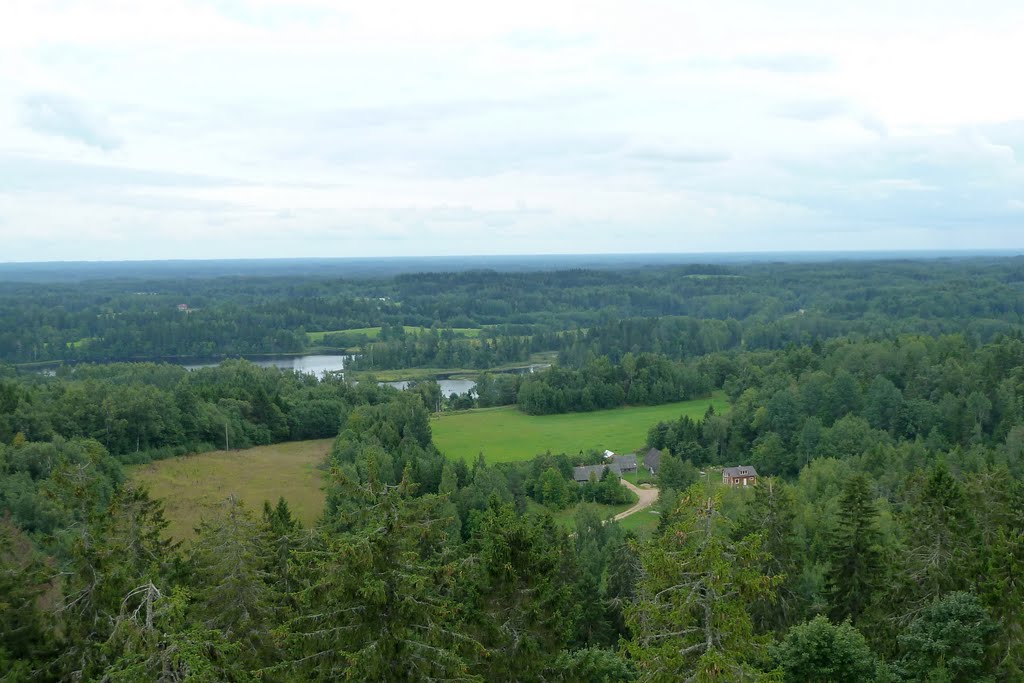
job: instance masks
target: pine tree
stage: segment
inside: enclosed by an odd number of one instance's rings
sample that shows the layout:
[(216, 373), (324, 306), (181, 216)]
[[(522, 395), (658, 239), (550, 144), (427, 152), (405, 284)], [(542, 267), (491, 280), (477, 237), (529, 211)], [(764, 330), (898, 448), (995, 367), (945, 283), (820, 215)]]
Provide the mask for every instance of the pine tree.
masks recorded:
[(213, 683), (223, 681), (242, 683), (255, 680), (240, 664), (239, 645), (227, 639), (221, 631), (203, 628), (188, 617), (189, 597), (187, 590), (178, 589), (166, 595), (152, 583), (144, 583), (129, 592), (122, 601), (120, 613), (114, 618), (112, 632), (103, 646), (108, 663), (102, 673), (101, 680), (113, 683), (133, 683), (141, 681)]
[(106, 642), (126, 597), (142, 585), (166, 585), (177, 559), (176, 544), (164, 538), (167, 525), (161, 504), (150, 499), (145, 489), (126, 486), (118, 491), (108, 508), (93, 519), (71, 548), (69, 574), (64, 584), (63, 599), (58, 608), (68, 646), (57, 662), (62, 677), (88, 679), (96, 676), (110, 662), (102, 644)]
[(608, 607), (600, 588), (606, 560), (605, 547), (611, 531), (604, 523), (597, 509), (590, 505), (581, 505), (575, 516), (575, 555), (573, 559), (579, 577), (576, 583), (577, 601), (579, 612), (576, 629), (578, 642), (583, 645), (607, 645), (611, 643), (613, 629), (609, 618)]
[(747, 536), (739, 541), (731, 541), (719, 515), (720, 494), (708, 497), (698, 484), (687, 490), (681, 499), (676, 521), (660, 536), (640, 551), (644, 573), (637, 601), (626, 609), (627, 623), (633, 634), (625, 649), (637, 667), (642, 681), (677, 681), (776, 680), (775, 676), (762, 669), (768, 640), (755, 634), (747, 606), (751, 600), (766, 598), (773, 594), (780, 578), (763, 575), (761, 568), (766, 560), (758, 535)]
[(40, 607), (40, 600), (44, 593), (53, 589), (51, 572), (33, 548), (31, 541), (7, 519), (0, 519), (0, 681), (25, 681), (41, 678), (44, 663), (53, 653), (55, 635), (49, 615)]
[(272, 584), (277, 592), (283, 596), (290, 594), (294, 588), (291, 566), (293, 555), (299, 544), (298, 535), (302, 528), (301, 522), (292, 516), (289, 506), (283, 497), (279, 497), (277, 504), (271, 508), (269, 501), (264, 501), (263, 517), (261, 533), (265, 535), (272, 551), (266, 569), (270, 575)]
[(477, 531), (469, 545), (476, 565), (465, 598), (473, 631), (487, 651), (478, 659), (475, 668), (487, 680), (503, 680), (513, 671), (518, 681), (541, 681), (542, 673), (566, 645), (574, 620), (576, 597), (563, 582), (564, 558), (567, 541), (566, 534), (556, 527), (550, 515), (538, 516), (517, 514), (511, 504), (500, 504), (495, 496), (483, 514)]
[(844, 487), (840, 503), (838, 527), (833, 531), (829, 551), (829, 567), (826, 577), (832, 608), (833, 619), (837, 621), (850, 617), (855, 625), (871, 604), (880, 582), (883, 569), (879, 532), (876, 525), (878, 513), (873, 501), (867, 477), (860, 473), (851, 474)]
[(801, 598), (797, 588), (802, 569), (802, 555), (794, 529), (796, 517), (796, 503), (792, 488), (780, 480), (769, 478), (762, 481), (757, 487), (733, 535), (738, 539), (758, 533), (767, 561), (763, 568), (765, 575), (780, 578), (778, 588), (771, 600), (759, 600), (751, 605), (751, 610), (755, 624), (761, 632), (774, 630), (781, 631), (795, 623), (801, 618)]
[(458, 492), (458, 479), (456, 467), (447, 459), (442, 468), (442, 474), (439, 486), (438, 492), (443, 501), (441, 514), (449, 520), (445, 532), (446, 538), (450, 544), (462, 544), (462, 523), (454, 499)]
[[(603, 582), (603, 593), (613, 627), (619, 636), (629, 638), (629, 633), (625, 618), (625, 609), (635, 599), (637, 586), (642, 573), (642, 567), (633, 541), (623, 533), (614, 531), (605, 548), (606, 561)], [(611, 529), (618, 530), (618, 524), (612, 524)]]
[(451, 593), (457, 570), (448, 553), (444, 531), (448, 521), (439, 512), (441, 500), (435, 496), (414, 497), (407, 473), (398, 485), (389, 485), (372, 478), (362, 485), (336, 471), (334, 486), (355, 503), (339, 518), (336, 533), (322, 530), (317, 547), (296, 552), (303, 582), (296, 596), (299, 612), (283, 633), (287, 637), (291, 655), (280, 667), (301, 680), (441, 680), (471, 680), (462, 653), (473, 647), (473, 640), (462, 633)]
[(922, 606), (951, 591), (968, 587), (977, 565), (977, 542), (976, 525), (968, 505), (962, 486), (950, 473), (943, 463), (933, 468), (925, 481), (920, 485), (912, 503), (902, 522), (907, 551), (905, 557), (907, 583), (910, 588), (910, 612), (914, 613)]
[(207, 630), (215, 630), (239, 647), (241, 658), (253, 668), (258, 668), (262, 661), (274, 654), (269, 635), (275, 622), (275, 613), (279, 608), (280, 599), (271, 583), (271, 577), (266, 568), (272, 561), (272, 550), (267, 535), (235, 496), (230, 496), (213, 519), (204, 520), (198, 530), (198, 536), (191, 549), (191, 558), (194, 568), (195, 616)]
[(978, 593), (998, 627), (990, 644), (1001, 680), (1024, 680), (1024, 538), (1018, 530), (999, 529), (985, 551), (985, 562)]

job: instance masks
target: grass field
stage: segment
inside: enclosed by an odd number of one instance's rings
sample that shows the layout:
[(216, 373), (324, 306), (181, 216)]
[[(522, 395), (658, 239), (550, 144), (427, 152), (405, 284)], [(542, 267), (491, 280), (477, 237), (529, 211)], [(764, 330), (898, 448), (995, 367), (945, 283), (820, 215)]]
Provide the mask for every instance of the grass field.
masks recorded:
[(220, 451), (159, 461), (129, 468), (130, 479), (146, 484), (154, 497), (163, 499), (171, 537), (177, 540), (188, 540), (194, 536), (193, 530), (204, 516), (209, 515), (229, 494), (236, 494), (253, 512), (260, 514), (265, 499), (275, 503), (280, 496), (285, 497), (294, 515), (309, 527), (322, 513), (325, 497), (322, 489), (321, 472), (317, 467), (330, 449), (333, 438), (280, 444), (230, 452)]
[[(581, 505), (588, 505), (596, 509), (602, 519), (607, 519), (627, 510), (637, 502), (635, 495), (629, 503), (617, 505), (609, 505), (590, 503), (579, 503), (563, 510), (554, 511), (528, 498), (527, 508), (528, 512), (540, 513), (546, 511), (551, 512), (552, 517), (556, 524), (570, 531), (575, 530), (575, 517)], [(627, 516), (626, 520), (631, 519)]]
[(435, 444), (448, 458), (470, 460), (482, 452), (488, 462), (512, 462), (528, 460), (543, 452), (574, 454), (583, 451), (608, 449), (618, 452), (628, 452), (643, 446), (648, 429), (659, 421), (677, 419), (684, 414), (696, 418), (702, 417), (710, 404), (718, 413), (728, 409), (728, 404), (723, 395), (717, 394), (710, 398), (657, 406), (629, 407), (596, 412), (540, 416), (529, 416), (510, 406), (506, 407), (465, 411), (443, 415), (432, 420), (431, 425)]
[[(309, 341), (315, 343), (320, 343), (326, 335), (346, 333), (355, 335), (358, 334), (363, 334), (369, 339), (378, 339), (381, 329), (380, 327), (369, 327), (367, 328), (359, 328), (340, 330), (308, 332), (306, 334)], [(475, 338), (479, 336), (481, 330), (477, 328), (451, 328), (454, 333), (470, 338)], [(430, 329), (425, 327), (411, 326), (403, 326), (406, 333), (417, 333)]]
[(657, 528), (660, 520), (660, 516), (654, 507), (651, 507), (640, 511), (623, 519), (618, 522), (619, 526), (625, 530), (632, 531), (642, 538), (652, 532)]
[[(379, 381), (402, 381), (440, 379), (464, 379), (475, 380), (483, 370), (467, 368), (428, 368), (377, 369), (354, 371), (348, 372), (349, 376), (357, 380), (368, 375), (372, 375)], [(537, 364), (553, 364), (557, 359), (557, 352), (537, 352), (530, 355), (529, 360), (503, 364), (490, 368), (485, 371), (495, 374), (528, 367)]]
[(622, 474), (622, 478), (637, 486), (647, 483), (648, 484), (657, 485), (656, 477), (647, 470), (641, 467), (637, 472), (627, 473)]
[[(655, 509), (656, 505), (650, 508), (644, 509), (617, 522), (619, 526), (625, 530), (634, 532), (640, 537), (645, 537), (657, 528), (660, 517)], [(560, 511), (551, 513), (556, 524), (569, 531), (575, 531), (575, 516), (582, 503)], [(627, 510), (636, 503), (635, 495), (633, 501), (625, 504), (617, 505), (586, 504), (595, 507), (602, 518), (607, 519)], [(538, 513), (548, 509), (530, 499), (527, 507), (528, 511)]]

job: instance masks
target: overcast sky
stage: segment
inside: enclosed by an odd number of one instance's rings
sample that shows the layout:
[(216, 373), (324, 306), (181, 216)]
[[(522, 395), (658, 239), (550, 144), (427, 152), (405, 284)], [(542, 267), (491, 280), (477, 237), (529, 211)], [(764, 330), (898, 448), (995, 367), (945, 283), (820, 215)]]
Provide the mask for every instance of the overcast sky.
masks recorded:
[(748, 2), (515, 0), (511, 2), (278, 0), (162, 0), (90, 1), (4, 0), (0, 31), (0, 261), (390, 255), (1024, 248), (1024, 2), (779, 0)]

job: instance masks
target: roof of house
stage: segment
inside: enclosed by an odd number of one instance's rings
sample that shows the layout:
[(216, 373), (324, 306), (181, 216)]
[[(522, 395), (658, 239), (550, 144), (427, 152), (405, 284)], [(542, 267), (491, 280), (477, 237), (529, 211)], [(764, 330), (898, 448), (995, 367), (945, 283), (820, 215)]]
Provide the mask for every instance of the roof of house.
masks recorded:
[(752, 466), (741, 466), (734, 467), (728, 467), (723, 469), (723, 476), (727, 476), (732, 478), (741, 477), (757, 477), (758, 475), (755, 468)]
[(621, 476), (621, 470), (618, 464), (613, 464), (609, 465), (601, 464), (574, 467), (573, 474), (574, 480), (578, 482), (585, 482), (589, 481), (592, 473), (598, 479), (600, 479), (605, 469), (608, 469), (616, 475)]
[(632, 454), (621, 455), (617, 455), (612, 458), (612, 463), (623, 470), (635, 470), (637, 467), (636, 453), (630, 453)]
[(662, 452), (655, 448), (651, 448), (644, 456), (643, 463), (645, 467), (657, 470), (660, 466), (660, 461), (662, 456)]

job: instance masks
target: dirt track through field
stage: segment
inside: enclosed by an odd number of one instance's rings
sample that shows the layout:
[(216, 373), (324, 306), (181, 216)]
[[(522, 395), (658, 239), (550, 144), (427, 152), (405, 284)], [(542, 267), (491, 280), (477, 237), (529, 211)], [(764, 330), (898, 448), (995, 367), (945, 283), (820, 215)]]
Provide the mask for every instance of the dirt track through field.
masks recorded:
[(639, 488), (622, 478), (621, 483), (638, 496), (638, 502), (632, 507), (614, 516), (614, 520), (618, 521), (633, 514), (649, 507), (656, 502), (660, 494), (659, 488)]

